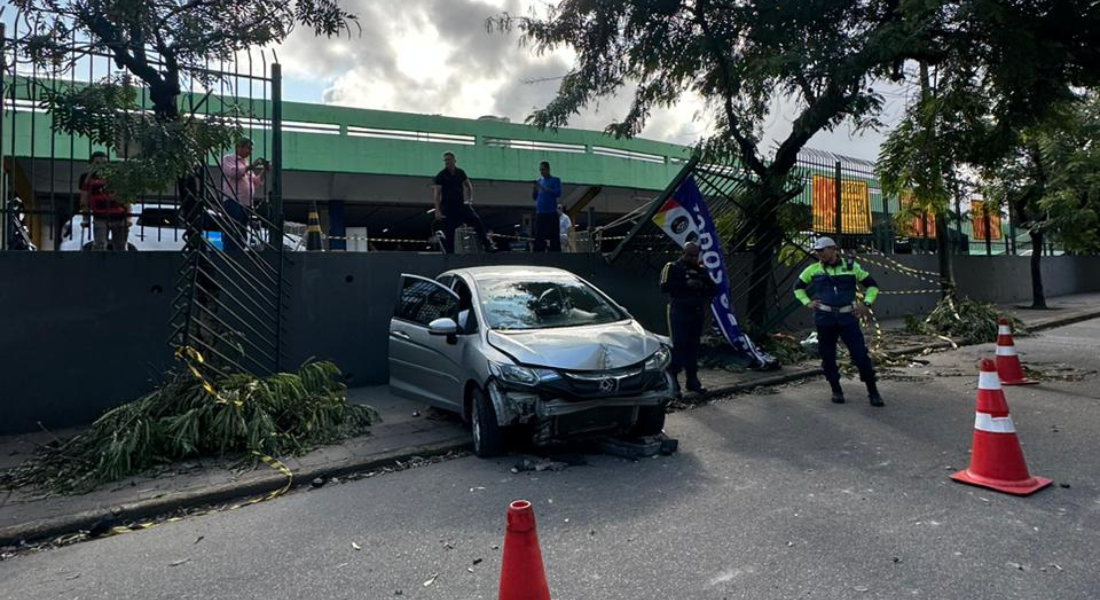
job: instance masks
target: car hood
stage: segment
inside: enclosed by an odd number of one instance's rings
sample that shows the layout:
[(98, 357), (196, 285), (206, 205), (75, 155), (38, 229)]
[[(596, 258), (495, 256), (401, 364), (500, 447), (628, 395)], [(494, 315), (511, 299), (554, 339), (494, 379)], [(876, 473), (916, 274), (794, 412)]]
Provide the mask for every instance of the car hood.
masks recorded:
[(523, 331), (490, 331), (487, 338), (490, 344), (521, 364), (567, 370), (592, 371), (620, 368), (641, 362), (658, 350), (660, 342), (656, 336), (648, 332), (635, 321), (631, 320), (606, 325), (560, 328)]

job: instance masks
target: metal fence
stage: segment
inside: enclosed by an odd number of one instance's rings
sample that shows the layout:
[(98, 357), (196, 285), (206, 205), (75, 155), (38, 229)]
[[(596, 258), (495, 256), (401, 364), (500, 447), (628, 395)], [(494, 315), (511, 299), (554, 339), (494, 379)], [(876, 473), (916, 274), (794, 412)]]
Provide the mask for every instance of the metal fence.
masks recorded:
[[(48, 69), (28, 60), (17, 18), (11, 28), (0, 24), (0, 153), (3, 159), (0, 174), (0, 250), (23, 249), (17, 238), (24, 234), (38, 250), (79, 250), (89, 248), (92, 242), (91, 217), (81, 209), (80, 177), (89, 171), (92, 153), (105, 152), (109, 161), (126, 160), (119, 148), (99, 145), (84, 137), (56, 130), (45, 101), (50, 94), (124, 76), (109, 54), (79, 50), (75, 39), (72, 55), (65, 68)], [(189, 118), (203, 119), (215, 116), (230, 120), (255, 143), (254, 156), (271, 158), (276, 140), (273, 57), (269, 52), (248, 52), (232, 63), (195, 65), (191, 68), (208, 80), (204, 82), (193, 76), (184, 76), (178, 109)], [(136, 250), (182, 250), (184, 226), (180, 218), (178, 189), (147, 189), (129, 205), (129, 247)], [(270, 175), (258, 196), (257, 206), (269, 217), (282, 210), (272, 211), (271, 202), (278, 179)], [(139, 113), (149, 113), (153, 107), (147, 87), (135, 83)], [(209, 157), (208, 168), (218, 171), (218, 156)], [(219, 231), (210, 231), (215, 240), (220, 239)]]
[[(29, 60), (17, 25), (10, 30), (0, 25), (0, 147), (3, 155), (0, 185), (1, 250), (164, 250), (181, 252), (185, 259), (176, 279), (168, 343), (199, 373), (221, 376), (239, 372), (262, 374), (282, 369), (287, 282), (283, 274), (287, 251), (302, 243), (302, 236), (284, 235), (281, 198), (281, 78), (279, 66), (266, 52), (246, 52), (232, 63), (184, 65), (180, 72), (182, 89), (175, 104), (182, 121), (213, 119), (232, 125), (238, 138), (250, 138), (251, 145), (237, 144), (215, 151), (191, 171), (159, 189), (145, 189), (130, 203), (117, 202), (93, 157), (100, 153), (109, 161), (129, 161), (141, 152), (122, 143), (99, 144), (58, 127), (46, 99), (57, 93), (122, 79), (136, 88), (136, 105), (123, 114), (155, 119), (149, 88), (117, 68), (109, 54), (79, 50), (74, 38), (72, 55), (48, 70)], [(246, 146), (253, 152), (248, 158), (237, 154)]]

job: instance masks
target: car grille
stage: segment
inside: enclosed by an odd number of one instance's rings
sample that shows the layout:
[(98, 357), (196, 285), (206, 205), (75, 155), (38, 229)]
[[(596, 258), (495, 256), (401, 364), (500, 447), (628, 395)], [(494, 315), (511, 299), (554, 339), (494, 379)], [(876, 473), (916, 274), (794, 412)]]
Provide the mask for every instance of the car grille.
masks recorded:
[(641, 366), (604, 371), (562, 372), (562, 378), (548, 385), (550, 389), (563, 395), (579, 398), (592, 398), (609, 397), (638, 394), (651, 388), (658, 374), (644, 372)]

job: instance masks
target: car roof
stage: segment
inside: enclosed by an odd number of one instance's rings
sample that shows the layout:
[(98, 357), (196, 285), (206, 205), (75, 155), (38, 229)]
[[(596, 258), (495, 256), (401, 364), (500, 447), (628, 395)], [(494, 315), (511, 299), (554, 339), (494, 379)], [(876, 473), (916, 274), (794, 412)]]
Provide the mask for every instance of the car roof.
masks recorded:
[(493, 279), (515, 279), (529, 277), (548, 277), (580, 279), (574, 273), (560, 268), (524, 265), (499, 265), (493, 266), (472, 267), (450, 270), (440, 275), (468, 275), (476, 280)]

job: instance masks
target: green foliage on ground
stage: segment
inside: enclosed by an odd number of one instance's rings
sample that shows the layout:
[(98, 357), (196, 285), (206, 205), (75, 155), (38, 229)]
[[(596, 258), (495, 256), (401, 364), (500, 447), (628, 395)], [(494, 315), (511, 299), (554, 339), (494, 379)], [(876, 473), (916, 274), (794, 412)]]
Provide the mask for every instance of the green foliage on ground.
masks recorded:
[(16, 486), (35, 485), (60, 493), (84, 493), (102, 484), (145, 472), (154, 467), (187, 458), (252, 453), (274, 456), (300, 455), (320, 444), (333, 442), (366, 430), (378, 417), (375, 410), (367, 406), (349, 404), (339, 368), (329, 362), (307, 362), (295, 373), (281, 373), (258, 379), (248, 375), (231, 375), (212, 383), (214, 394), (190, 373), (175, 374), (165, 386), (139, 399), (112, 409), (96, 420), (88, 430), (52, 448), (15, 470), (11, 481)]
[(906, 315), (906, 331), (913, 334), (926, 335), (945, 336), (960, 344), (991, 343), (997, 341), (998, 319), (1005, 318), (1010, 319), (1013, 335), (1026, 335), (1026, 329), (1024, 323), (1011, 315), (1001, 311), (994, 305), (982, 303), (966, 298), (959, 299), (948, 297), (939, 301), (933, 311), (924, 319), (915, 318), (911, 315)]

